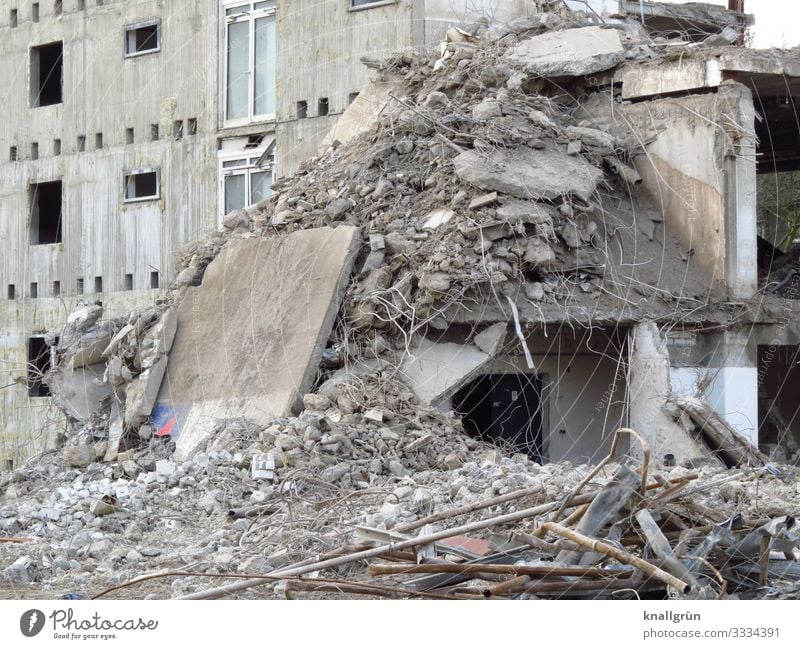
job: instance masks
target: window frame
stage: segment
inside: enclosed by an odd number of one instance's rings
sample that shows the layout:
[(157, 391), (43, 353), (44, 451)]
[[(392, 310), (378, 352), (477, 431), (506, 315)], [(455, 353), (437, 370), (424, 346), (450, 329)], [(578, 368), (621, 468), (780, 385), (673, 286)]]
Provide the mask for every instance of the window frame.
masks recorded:
[[(272, 7), (256, 9), (256, 5), (267, 0), (221, 0), (220, 8), (221, 16), (221, 72), (220, 76), (222, 104), (221, 109), (223, 128), (231, 128), (256, 123), (275, 121), (277, 112), (259, 114), (255, 114), (255, 50), (256, 46), (255, 29), (257, 20), (267, 17), (271, 17), (275, 20), (277, 29), (277, 16), (276, 1), (272, 0)], [(248, 88), (247, 115), (244, 117), (228, 118), (228, 63), (229, 51), (228, 47), (231, 24), (249, 23), (248, 36)], [(246, 5), (247, 9), (240, 13), (228, 15), (227, 10)], [(275, 95), (277, 111), (277, 90), (273, 89)]]
[[(155, 18), (125, 25), (123, 26), (123, 58), (128, 59), (135, 58), (161, 52), (162, 46), (162, 41), (161, 18)], [(155, 48), (142, 51), (128, 52), (128, 36), (129, 32), (142, 28), (156, 26), (157, 44)]]
[(397, 3), (397, 0), (374, 0), (366, 4), (356, 6), (353, 3), (354, 0), (347, 0), (348, 4), (348, 11), (351, 12), (360, 11), (375, 8), (386, 6)]
[[(275, 170), (274, 139), (257, 148), (232, 150), (221, 152), (218, 156), (218, 227), (222, 227), (222, 221), (226, 213), (225, 202), (226, 179), (235, 176), (245, 175), (245, 203), (243, 208), (253, 205), (252, 198), (252, 177), (254, 173), (269, 172), (271, 177), (270, 187), (275, 184), (276, 178)], [(258, 161), (265, 157), (265, 154), (269, 156), (270, 162), (262, 166), (257, 166)], [(238, 160), (245, 160), (245, 164), (225, 167), (226, 164)]]
[[(159, 167), (145, 167), (123, 171), (122, 193), (123, 204), (132, 204), (153, 201), (157, 201), (161, 199), (161, 171)], [(149, 173), (156, 173), (156, 194), (143, 197), (128, 198), (128, 181), (132, 176), (147, 174)]]

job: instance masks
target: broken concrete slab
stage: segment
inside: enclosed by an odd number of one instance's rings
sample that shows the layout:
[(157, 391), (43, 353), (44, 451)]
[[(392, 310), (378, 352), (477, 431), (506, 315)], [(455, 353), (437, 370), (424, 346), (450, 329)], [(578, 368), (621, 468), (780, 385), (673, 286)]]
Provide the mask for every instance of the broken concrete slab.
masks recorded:
[(491, 362), (505, 340), (505, 325), (501, 325), (502, 329), (494, 325), (482, 333), (486, 334), (481, 340), (481, 345), (493, 352), (489, 353), (472, 344), (438, 343), (422, 338), (411, 349), (411, 353), (403, 359), (400, 369), (400, 376), (412, 389), (423, 404), (436, 406), (450, 397), (469, 381), (480, 375)]
[(625, 52), (618, 30), (598, 27), (583, 27), (539, 35), (523, 41), (509, 55), (512, 60), (523, 64), (527, 73), (550, 77), (581, 76), (607, 70), (623, 61)]
[(286, 236), (230, 241), (206, 270), (202, 285), (189, 290), (178, 311), (178, 329), (158, 403), (162, 418), (177, 439), (176, 457), (182, 462), (210, 438), (216, 419), (237, 415), (262, 424), (302, 406), (302, 396), (309, 391), (341, 301), (342, 291), (350, 273), (357, 250), (357, 229), (347, 226), (298, 231)]
[(422, 227), (424, 229), (435, 229), (449, 222), (455, 214), (454, 210), (438, 209), (429, 213), (425, 218), (426, 219)]
[(482, 331), (473, 338), (473, 342), (480, 350), (489, 355), (494, 356), (499, 350), (505, 338), (506, 330), (506, 323), (495, 323)]
[(485, 207), (489, 206), (497, 202), (498, 196), (497, 192), (493, 192), (486, 194), (473, 198), (469, 204), (468, 209), (472, 210), (476, 210)]
[(481, 189), (498, 192), (520, 198), (531, 198), (539, 200), (552, 200), (568, 194), (573, 194), (585, 201), (589, 199), (602, 175), (601, 171), (579, 157), (571, 157), (559, 148), (551, 145), (544, 150), (536, 150), (525, 147), (509, 150), (499, 150), (487, 155), (472, 150), (461, 153), (454, 158), (455, 171), (460, 178)]
[(91, 414), (101, 408), (101, 404), (111, 397), (112, 391), (111, 386), (103, 380), (105, 369), (105, 364), (96, 364), (71, 370), (67, 368), (58, 368), (51, 371), (46, 377), (46, 382), (50, 389), (56, 405), (71, 419), (81, 422), (88, 420)]
[(146, 369), (125, 386), (125, 396), (124, 420), (126, 428), (133, 429), (145, 423), (152, 413), (167, 367), (167, 355), (161, 355)]

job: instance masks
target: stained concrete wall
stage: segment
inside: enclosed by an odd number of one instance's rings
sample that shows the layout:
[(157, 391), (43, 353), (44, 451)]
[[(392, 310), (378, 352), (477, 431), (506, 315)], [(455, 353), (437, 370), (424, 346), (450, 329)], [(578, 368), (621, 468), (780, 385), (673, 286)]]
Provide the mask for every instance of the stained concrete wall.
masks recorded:
[[(216, 54), (218, 9), (216, 0), (190, 0), (178, 3), (155, 0), (108, 0), (100, 7), (88, 1), (86, 11), (79, 11), (75, 0), (64, 0), (62, 16), (53, 15), (53, 0), (41, 0), (39, 23), (31, 22), (31, 2), (18, 2), (19, 26), (10, 28), (8, 8), (0, 13), (0, 76), (4, 83), (4, 119), (0, 121), (0, 238), (5, 244), (0, 267), (0, 386), (25, 376), (28, 336), (59, 326), (79, 299), (103, 300), (107, 315), (122, 314), (133, 306), (151, 303), (158, 291), (150, 291), (150, 272), (159, 271), (162, 288), (173, 278), (173, 252), (182, 242), (200, 237), (216, 224)], [(0, 459), (19, 460), (43, 447), (48, 436), (42, 431), (58, 429), (60, 418), (48, 408), (46, 399), (29, 399), (24, 385), (0, 389)], [(58, 179), (63, 183), (63, 243), (29, 246), (29, 184)], [(63, 103), (33, 109), (29, 105), (30, 63), (29, 47), (63, 40)], [(161, 19), (161, 51), (132, 58), (124, 58), (124, 26), (155, 18)], [(160, 199), (135, 203), (123, 203), (123, 172), (144, 167), (160, 168)], [(173, 122), (184, 121), (184, 139), (174, 140)], [(159, 141), (150, 142), (150, 124), (159, 124)], [(197, 119), (197, 135), (188, 135), (187, 119)], [(94, 294), (94, 277), (103, 277), (103, 293)], [(125, 291), (125, 274), (133, 274), (134, 291)], [(15, 284), (16, 300), (7, 300), (8, 284)], [(39, 298), (30, 298), (30, 283), (37, 282)], [(77, 295), (77, 278), (84, 278), (84, 295)], [(8, 160), (11, 146), (17, 147), (18, 162)], [(134, 128), (134, 144), (127, 144), (127, 128)], [(51, 286), (60, 281), (61, 295), (54, 298)], [(78, 136), (85, 136), (85, 151), (78, 151)], [(38, 143), (38, 159), (32, 159), (31, 143)], [(95, 149), (97, 133), (102, 133), (102, 149)], [(61, 140), (61, 155), (56, 155), (54, 140)]]

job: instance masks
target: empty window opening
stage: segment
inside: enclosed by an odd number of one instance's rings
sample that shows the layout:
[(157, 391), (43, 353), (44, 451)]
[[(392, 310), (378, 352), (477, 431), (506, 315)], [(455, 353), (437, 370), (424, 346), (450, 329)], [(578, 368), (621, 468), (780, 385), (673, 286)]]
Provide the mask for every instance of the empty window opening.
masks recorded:
[(133, 274), (125, 274), (124, 280), (125, 290), (129, 290), (127, 291), (133, 290)]
[(103, 147), (103, 134), (101, 133), (96, 133), (95, 136), (95, 148), (98, 149), (102, 149)]
[(360, 93), (358, 92), (351, 92), (348, 96), (348, 105), (353, 103), (358, 97)]
[(158, 141), (160, 136), (159, 135), (159, 125), (157, 124), (151, 124), (150, 127), (150, 137), (151, 141)]
[(264, 134), (258, 134), (256, 135), (249, 135), (247, 144), (245, 145), (244, 149), (256, 149), (261, 147), (264, 139)]
[(189, 136), (193, 136), (197, 134), (197, 118), (189, 118), (187, 121), (187, 132)]
[(103, 278), (100, 276), (96, 276), (94, 279), (94, 292), (97, 293), (102, 293), (103, 291)]
[(184, 130), (183, 120), (175, 120), (173, 127), (173, 135), (175, 140), (180, 140), (183, 138)]
[(46, 343), (43, 336), (35, 336), (28, 339), (28, 355), (27, 372), (28, 396), (33, 397), (45, 397), (50, 396), (50, 391), (47, 385), (43, 381), (45, 374), (49, 371), (51, 364), (51, 358), (50, 349)]
[(159, 198), (159, 174), (157, 170), (141, 170), (126, 173), (124, 177), (124, 193), (125, 201), (131, 201), (155, 199)]
[(18, 25), (18, 10), (16, 9), (11, 9), (10, 12), (10, 17), (9, 21), (11, 29), (12, 28), (16, 28)]
[(30, 71), (31, 83), (31, 107), (40, 107), (62, 103), (63, 69), (63, 42), (49, 44), (31, 48), (31, 67)]
[(303, 119), (307, 118), (308, 110), (307, 101), (298, 101), (296, 105), (296, 111), (297, 119)]
[(55, 0), (54, 3), (54, 15), (58, 16), (62, 14), (63, 12), (63, 0)]
[(39, 22), (39, 3), (33, 3), (32, 6), (32, 22), (37, 23), (35, 22)]
[(11, 146), (9, 152), (9, 158), (10, 162), (14, 162), (18, 160), (18, 156), (17, 147), (15, 146)]
[(7, 288), (7, 299), (12, 300), (16, 299), (16, 289), (14, 284), (9, 284)]
[(454, 409), (462, 418), (465, 431), (471, 436), (508, 447), (510, 451), (527, 453), (534, 460), (541, 463), (543, 459), (541, 381), (539, 377), (525, 374), (496, 374), (479, 377), (454, 395), (452, 403)]
[(33, 142), (32, 144), (31, 142), (31, 159), (36, 161), (39, 157), (39, 146), (37, 142)]
[(160, 286), (160, 275), (158, 271), (152, 271), (150, 274), (150, 289), (158, 289)]
[(86, 136), (84, 135), (81, 135), (77, 136), (77, 141), (76, 145), (78, 153), (79, 152), (84, 152), (86, 147)]
[(134, 142), (135, 132), (133, 127), (130, 127), (126, 128), (126, 134), (125, 136), (126, 140), (126, 144), (133, 144)]
[(30, 285), (29, 290), (29, 294), (30, 298), (38, 298), (38, 282), (32, 282)]
[(76, 283), (76, 293), (80, 295), (84, 294), (84, 279), (82, 278), (77, 278)]
[(125, 28), (125, 56), (130, 57), (160, 51), (160, 22), (156, 20), (146, 22), (130, 25)]
[(61, 180), (30, 185), (30, 245), (53, 244), (62, 242), (62, 183)]
[(60, 296), (61, 292), (61, 290), (60, 281), (53, 281), (52, 286), (52, 294), (55, 298), (56, 297)]
[(329, 112), (329, 101), (327, 97), (323, 97), (318, 100), (318, 105), (317, 112), (318, 116), (327, 116)]
[(61, 151), (62, 147), (60, 139), (54, 139), (53, 146), (53, 150), (54, 156), (56, 156), (61, 155)]

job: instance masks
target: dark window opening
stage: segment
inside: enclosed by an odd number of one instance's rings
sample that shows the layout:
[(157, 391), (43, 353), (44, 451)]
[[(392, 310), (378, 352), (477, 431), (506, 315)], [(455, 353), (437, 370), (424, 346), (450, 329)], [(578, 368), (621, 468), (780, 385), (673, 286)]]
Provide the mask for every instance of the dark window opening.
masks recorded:
[(125, 29), (125, 52), (126, 56), (133, 56), (158, 51), (160, 48), (160, 24), (156, 21), (150, 23), (129, 27)]
[(248, 135), (248, 141), (244, 148), (247, 149), (254, 149), (258, 148), (262, 145), (264, 138), (264, 134), (259, 134), (255, 135)]
[(9, 152), (9, 158), (10, 162), (14, 162), (18, 160), (18, 156), (17, 147), (15, 146), (11, 146)]
[(184, 130), (183, 120), (175, 120), (173, 127), (173, 135), (175, 140), (180, 140), (183, 138)]
[(61, 154), (61, 148), (62, 148), (60, 139), (54, 139), (53, 146), (53, 150), (54, 156), (57, 156)]
[(540, 377), (522, 374), (496, 374), (479, 377), (454, 395), (452, 402), (454, 410), (462, 417), (464, 429), (470, 436), (508, 447), (513, 452), (524, 452), (537, 462), (543, 462), (543, 455), (541, 382)]
[(307, 103), (306, 101), (298, 101), (296, 105), (296, 109), (297, 119), (303, 119), (307, 118), (307, 114), (308, 110)]
[(127, 128), (126, 129), (126, 144), (133, 144), (134, 140), (135, 132), (133, 127), (129, 127)]
[(16, 299), (16, 292), (15, 285), (13, 284), (9, 284), (7, 288), (7, 299), (12, 300)]
[(80, 295), (84, 293), (84, 279), (79, 277), (76, 281), (76, 293)]
[(197, 134), (197, 118), (189, 118), (187, 121), (187, 129), (188, 135), (192, 136)]
[(32, 22), (37, 23), (35, 22), (39, 22), (39, 7), (40, 9), (39, 3), (33, 3), (32, 6)]
[(61, 292), (61, 290), (60, 281), (53, 281), (52, 286), (52, 294), (55, 298), (56, 297), (60, 296)]
[(318, 99), (318, 107), (317, 112), (318, 116), (327, 116), (329, 112), (329, 101), (327, 97)]
[(151, 289), (158, 289), (160, 286), (160, 276), (158, 271), (152, 271), (150, 274), (150, 285)]
[(125, 290), (129, 290), (127, 291), (133, 290), (133, 274), (125, 274)]
[(150, 127), (150, 137), (151, 141), (158, 141), (160, 136), (159, 135), (159, 125), (157, 124), (151, 124)]
[(29, 297), (33, 299), (38, 298), (38, 282), (32, 282), (30, 285), (29, 293)]
[(63, 70), (63, 42), (59, 42), (31, 48), (31, 107), (39, 107), (57, 104), (62, 102)]
[(36, 161), (39, 157), (39, 146), (37, 142), (33, 142), (32, 144), (31, 142), (31, 159)]
[(124, 197), (126, 201), (142, 200), (147, 199), (154, 199), (159, 197), (159, 192), (158, 171), (143, 171), (141, 172), (132, 172), (125, 175), (124, 188)]
[(12, 28), (16, 28), (18, 25), (18, 10), (16, 9), (11, 9), (10, 12), (10, 18), (9, 20), (11, 29)]
[(100, 276), (96, 276), (94, 279), (94, 292), (97, 293), (102, 293), (103, 291), (103, 278)]
[(27, 370), (28, 397), (45, 397), (50, 396), (50, 392), (49, 388), (43, 381), (45, 374), (49, 371), (51, 358), (50, 349), (45, 342), (44, 337), (38, 336), (28, 338), (28, 361)]
[(54, 181), (30, 185), (30, 245), (52, 244), (62, 242), (63, 233), (62, 229), (62, 181)]
[(98, 149), (102, 149), (103, 147), (103, 134), (101, 133), (96, 133), (95, 136), (95, 148)]
[(86, 137), (83, 135), (79, 135), (77, 138), (77, 151), (79, 152), (83, 152), (85, 151), (86, 143)]

